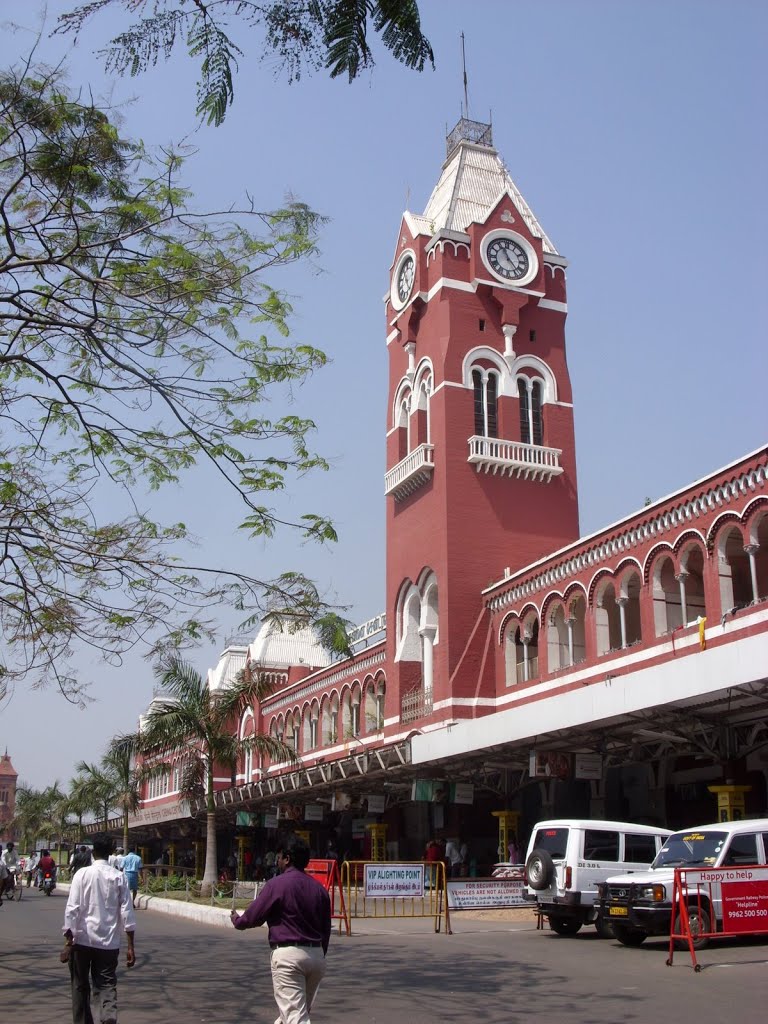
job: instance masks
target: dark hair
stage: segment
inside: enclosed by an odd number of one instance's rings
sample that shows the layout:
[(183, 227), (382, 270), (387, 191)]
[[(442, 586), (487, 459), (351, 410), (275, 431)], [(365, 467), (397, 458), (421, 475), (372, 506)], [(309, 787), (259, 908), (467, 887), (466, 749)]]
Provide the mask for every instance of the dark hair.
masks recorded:
[(114, 842), (111, 836), (107, 835), (97, 835), (93, 837), (93, 857), (97, 859), (107, 859), (113, 851), (114, 847)]
[(290, 859), (291, 865), (300, 870), (304, 870), (309, 862), (310, 856), (309, 848), (305, 841), (293, 835), (281, 847), (280, 852)]

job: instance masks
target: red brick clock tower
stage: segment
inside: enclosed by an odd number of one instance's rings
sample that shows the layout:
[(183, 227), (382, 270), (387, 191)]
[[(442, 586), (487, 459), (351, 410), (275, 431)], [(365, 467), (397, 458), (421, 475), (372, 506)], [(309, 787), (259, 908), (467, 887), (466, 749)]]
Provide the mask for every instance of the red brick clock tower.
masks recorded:
[(566, 263), (546, 236), (493, 147), (490, 126), (462, 118), (449, 137), (443, 171), (422, 216), (405, 212), (397, 241), (386, 308), (389, 381), (387, 420), (387, 623), (388, 663), (387, 712), (409, 722), (474, 717), (497, 691), (490, 621), (481, 592), (508, 571), (523, 567), (579, 537), (572, 399), (565, 349)]

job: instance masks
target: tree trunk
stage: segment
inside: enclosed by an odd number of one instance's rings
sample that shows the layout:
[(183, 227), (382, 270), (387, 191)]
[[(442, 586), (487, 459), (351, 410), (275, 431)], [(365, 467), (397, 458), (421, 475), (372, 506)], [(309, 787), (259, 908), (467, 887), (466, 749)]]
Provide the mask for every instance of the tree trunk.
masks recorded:
[(201, 896), (206, 897), (210, 896), (213, 887), (218, 879), (216, 829), (215, 800), (214, 793), (213, 770), (213, 762), (209, 751), (206, 761), (206, 854), (204, 871), (201, 888)]
[(205, 865), (201, 888), (201, 894), (204, 898), (209, 896), (218, 879), (217, 852), (216, 819), (215, 811), (206, 814), (206, 848)]

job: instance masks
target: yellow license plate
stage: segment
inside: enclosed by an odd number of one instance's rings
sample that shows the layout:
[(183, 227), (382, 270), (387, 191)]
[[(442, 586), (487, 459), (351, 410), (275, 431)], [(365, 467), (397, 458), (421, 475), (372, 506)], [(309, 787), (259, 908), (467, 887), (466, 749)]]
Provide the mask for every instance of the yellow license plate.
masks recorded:
[(628, 908), (623, 906), (610, 906), (609, 909), (609, 916), (628, 916)]

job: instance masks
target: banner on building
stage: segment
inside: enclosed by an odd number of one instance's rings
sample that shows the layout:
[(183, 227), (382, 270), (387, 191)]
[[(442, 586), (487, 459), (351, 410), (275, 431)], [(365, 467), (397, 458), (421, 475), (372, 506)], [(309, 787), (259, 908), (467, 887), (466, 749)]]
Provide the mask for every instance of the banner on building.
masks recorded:
[(580, 780), (592, 780), (601, 781), (603, 774), (603, 756), (598, 754), (576, 753), (574, 756), (574, 778)]
[(542, 751), (534, 749), (529, 752), (529, 774), (531, 778), (554, 778), (564, 780), (571, 777), (571, 757), (569, 753), (557, 751)]
[(277, 807), (277, 817), (279, 822), (303, 822), (304, 818), (304, 808), (301, 804), (287, 803), (280, 803)]
[(243, 811), (236, 811), (236, 827), (249, 827), (258, 826), (260, 817), (258, 813)]

